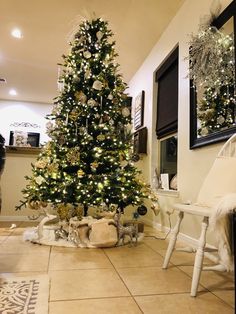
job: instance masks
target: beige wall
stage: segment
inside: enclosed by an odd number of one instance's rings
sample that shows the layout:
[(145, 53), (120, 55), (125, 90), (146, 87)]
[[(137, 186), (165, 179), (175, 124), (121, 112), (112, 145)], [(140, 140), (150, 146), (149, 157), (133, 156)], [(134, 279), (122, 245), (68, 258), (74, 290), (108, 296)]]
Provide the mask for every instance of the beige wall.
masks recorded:
[[(145, 109), (144, 124), (148, 129), (148, 155), (142, 159), (140, 166), (147, 180), (151, 181), (154, 174), (154, 170), (158, 163), (158, 142), (155, 135), (156, 97), (156, 85), (153, 78), (156, 70), (163, 61), (176, 46), (179, 45), (179, 106), (178, 121), (179, 125), (178, 130), (178, 179), (179, 195), (181, 200), (195, 200), (200, 187), (216, 156), (222, 144), (217, 144), (193, 150), (189, 150), (189, 81), (186, 77), (188, 72), (188, 62), (184, 60), (188, 53), (188, 48), (189, 34), (197, 32), (200, 20), (207, 14), (209, 14), (212, 0), (201, 0), (197, 1), (187, 0), (185, 2), (167, 28), (138, 71), (129, 83), (129, 93), (134, 98), (138, 95), (141, 90), (145, 90)], [(149, 223), (167, 223), (166, 216), (163, 212), (170, 209), (172, 203), (178, 200), (176, 197), (160, 195), (160, 202), (162, 214), (154, 218), (151, 212), (144, 219), (149, 221)], [(181, 231), (186, 234), (194, 238), (198, 235), (199, 227), (198, 221), (195, 217), (188, 216), (185, 220)], [(222, 10), (232, 1), (226, 0), (221, 0)], [(177, 217), (172, 217), (173, 222)]]
[(25, 216), (34, 214), (38, 214), (34, 211), (31, 211), (25, 208), (20, 211), (15, 211), (15, 206), (20, 204), (20, 200), (22, 200), (23, 196), (21, 192), (26, 185), (27, 181), (24, 177), (31, 174), (31, 165), (36, 159), (36, 155), (31, 155), (11, 153), (7, 153), (6, 158), (6, 162), (4, 171), (1, 178), (2, 205), (1, 216), (0, 218), (4, 219), (4, 217), (9, 216)]
[[(15, 211), (15, 206), (19, 204), (20, 199), (22, 199), (22, 195), (21, 190), (25, 187), (26, 183), (25, 176), (31, 174), (31, 165), (36, 159), (37, 155), (13, 153), (7, 153), (5, 168), (1, 178), (2, 206), (0, 219), (10, 219), (10, 216), (25, 216), (35, 214), (35, 211), (24, 209), (20, 211)], [(39, 124), (40, 128), (33, 129), (29, 128), (25, 128), (26, 132), (40, 132), (40, 142), (43, 143), (48, 140), (48, 136), (45, 133), (45, 125), (47, 121), (44, 117), (51, 112), (52, 106), (53, 105), (24, 102), (19, 102), (0, 100), (0, 133), (6, 138), (6, 146), (9, 142), (9, 131), (14, 129), (10, 125), (14, 122), (26, 122)]]

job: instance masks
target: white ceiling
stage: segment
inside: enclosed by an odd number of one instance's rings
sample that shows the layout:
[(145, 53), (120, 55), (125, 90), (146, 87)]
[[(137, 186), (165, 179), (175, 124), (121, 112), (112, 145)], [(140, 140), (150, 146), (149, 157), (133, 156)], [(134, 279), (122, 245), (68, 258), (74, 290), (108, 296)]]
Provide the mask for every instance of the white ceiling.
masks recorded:
[[(0, 0), (0, 78), (5, 78), (8, 82), (0, 85), (0, 99), (6, 99), (47, 103), (52, 103), (52, 99), (58, 94), (57, 87), (57, 63), (62, 62), (61, 54), (68, 52), (68, 37), (73, 28), (80, 23), (83, 17), (87, 18), (93, 16), (93, 13), (109, 22), (109, 26), (114, 33), (114, 38), (119, 56), (117, 60), (120, 65), (120, 70), (127, 83), (135, 73), (179, 8), (185, 0)], [(24, 35), (22, 39), (13, 38), (10, 34), (13, 27), (21, 28)], [(15, 88), (18, 92), (18, 96), (10, 96), (8, 92), (10, 88)]]

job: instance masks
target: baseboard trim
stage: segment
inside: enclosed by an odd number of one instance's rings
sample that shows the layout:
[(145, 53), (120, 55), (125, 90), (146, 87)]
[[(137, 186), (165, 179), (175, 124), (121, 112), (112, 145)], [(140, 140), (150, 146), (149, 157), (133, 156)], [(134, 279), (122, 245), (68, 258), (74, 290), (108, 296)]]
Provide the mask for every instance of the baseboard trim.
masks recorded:
[[(35, 221), (33, 220), (30, 220), (28, 216), (0, 216), (0, 221)], [(38, 222), (38, 219), (35, 219), (36, 222), (37, 220)]]

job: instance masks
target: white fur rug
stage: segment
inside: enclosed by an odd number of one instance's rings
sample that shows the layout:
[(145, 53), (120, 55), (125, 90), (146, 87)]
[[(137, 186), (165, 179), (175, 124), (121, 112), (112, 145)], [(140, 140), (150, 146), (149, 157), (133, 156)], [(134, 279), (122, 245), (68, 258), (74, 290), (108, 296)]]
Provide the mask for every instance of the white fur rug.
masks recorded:
[(220, 264), (224, 266), (227, 271), (233, 271), (234, 267), (232, 249), (231, 223), (229, 214), (231, 214), (236, 211), (236, 193), (232, 193), (227, 195), (221, 199), (217, 206), (214, 208), (212, 214), (210, 218), (210, 226), (214, 233), (218, 244), (218, 251), (220, 259)]
[(49, 284), (49, 278), (47, 275), (43, 275), (20, 277), (13, 277), (3, 278), (3, 275), (1, 275), (0, 280), (0, 313), (13, 314), (48, 314)]

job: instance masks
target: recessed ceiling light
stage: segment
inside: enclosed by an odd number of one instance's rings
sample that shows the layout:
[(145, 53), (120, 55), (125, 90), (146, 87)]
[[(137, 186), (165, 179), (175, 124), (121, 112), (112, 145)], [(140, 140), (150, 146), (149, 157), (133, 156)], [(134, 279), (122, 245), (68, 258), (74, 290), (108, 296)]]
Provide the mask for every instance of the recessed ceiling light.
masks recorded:
[(14, 96), (18, 95), (17, 94), (17, 91), (14, 89), (10, 89), (9, 91), (9, 95)]
[(11, 31), (11, 35), (15, 38), (21, 39), (23, 36), (21, 30), (18, 28), (16, 28)]

